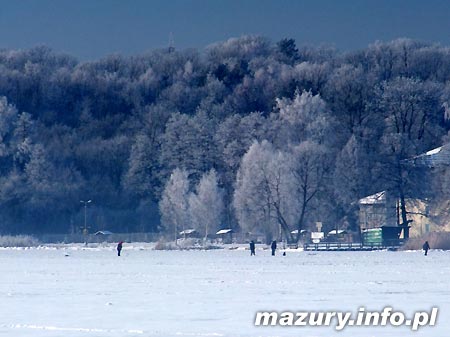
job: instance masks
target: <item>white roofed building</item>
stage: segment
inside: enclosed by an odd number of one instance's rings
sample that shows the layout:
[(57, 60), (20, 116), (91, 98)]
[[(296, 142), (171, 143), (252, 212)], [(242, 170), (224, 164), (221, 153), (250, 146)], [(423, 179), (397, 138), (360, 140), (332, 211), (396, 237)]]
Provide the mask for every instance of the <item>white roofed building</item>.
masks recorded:
[(397, 225), (396, 204), (395, 198), (390, 197), (388, 191), (382, 191), (366, 197), (359, 200), (359, 224), (361, 229), (367, 229), (378, 228), (382, 226), (393, 226)]

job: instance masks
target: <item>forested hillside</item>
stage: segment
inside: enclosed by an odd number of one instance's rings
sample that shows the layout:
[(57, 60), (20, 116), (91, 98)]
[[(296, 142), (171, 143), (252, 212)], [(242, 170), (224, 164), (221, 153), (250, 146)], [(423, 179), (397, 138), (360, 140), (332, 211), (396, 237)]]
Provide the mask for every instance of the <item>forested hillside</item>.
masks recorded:
[(297, 47), (294, 40), (285, 39), (275, 43), (262, 37), (247, 36), (212, 45), (202, 50), (160, 50), (130, 57), (114, 55), (92, 62), (81, 62), (73, 57), (56, 53), (45, 47), (22, 50), (0, 50), (0, 233), (77, 232), (84, 222), (83, 200), (91, 199), (87, 217), (91, 230), (108, 229), (116, 232), (153, 231), (172, 231), (193, 226), (206, 235), (219, 228), (230, 227), (275, 234), (279, 225), (288, 237), (291, 230), (306, 228), (318, 220), (331, 227), (338, 221), (355, 225), (356, 200), (382, 190), (390, 190), (400, 198), (417, 197), (438, 201), (449, 197), (450, 189), (445, 175), (427, 177), (405, 165), (403, 160), (445, 144), (450, 126), (450, 48), (404, 39), (383, 43), (376, 42), (363, 50), (343, 53), (330, 48)]

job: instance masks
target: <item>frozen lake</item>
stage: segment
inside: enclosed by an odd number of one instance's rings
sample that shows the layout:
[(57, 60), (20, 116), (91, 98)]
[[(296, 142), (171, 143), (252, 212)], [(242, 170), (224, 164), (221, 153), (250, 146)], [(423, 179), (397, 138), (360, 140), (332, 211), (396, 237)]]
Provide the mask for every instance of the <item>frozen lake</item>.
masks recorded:
[[(79, 246), (54, 249), (0, 249), (0, 336), (30, 336), (35, 337), (72, 336), (101, 337), (154, 336), (166, 337), (179, 336), (271, 336), (352, 336), (377, 337), (421, 336), (450, 337), (450, 252), (433, 251), (425, 258), (421, 252), (288, 252), (287, 256), (271, 257), (269, 251), (257, 250), (256, 257), (250, 257), (249, 251), (237, 250), (194, 251), (156, 251), (129, 247), (125, 245), (121, 258), (116, 256), (115, 247), (85, 249)], [(348, 327), (340, 334), (331, 327), (254, 327), (255, 311), (356, 311), (363, 305), (369, 310), (382, 310), (386, 305), (410, 315), (415, 310), (428, 310), (432, 307), (439, 307), (439, 318), (435, 327), (425, 327), (414, 333), (407, 327)]]

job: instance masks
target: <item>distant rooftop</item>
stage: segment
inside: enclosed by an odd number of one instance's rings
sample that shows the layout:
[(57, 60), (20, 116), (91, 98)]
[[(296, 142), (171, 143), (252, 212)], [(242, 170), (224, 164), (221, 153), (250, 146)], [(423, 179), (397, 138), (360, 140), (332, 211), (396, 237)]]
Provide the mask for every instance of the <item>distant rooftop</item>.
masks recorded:
[(223, 229), (219, 230), (217, 233), (216, 231), (216, 235), (220, 235), (227, 234), (231, 232), (233, 232), (233, 230), (231, 229)]
[(431, 168), (439, 166), (450, 165), (450, 144), (446, 144), (442, 146), (437, 148), (436, 148), (407, 160), (407, 162), (411, 163), (416, 166), (425, 166)]
[(179, 231), (179, 235), (190, 235), (196, 233), (196, 230), (194, 229), (186, 229), (184, 230), (180, 232)]
[(386, 202), (386, 191), (383, 191), (370, 195), (359, 200), (359, 204), (370, 204), (368, 205), (377, 204), (382, 204)]
[(93, 235), (109, 235), (113, 234), (111, 231), (107, 230), (100, 230), (102, 231), (98, 231)]

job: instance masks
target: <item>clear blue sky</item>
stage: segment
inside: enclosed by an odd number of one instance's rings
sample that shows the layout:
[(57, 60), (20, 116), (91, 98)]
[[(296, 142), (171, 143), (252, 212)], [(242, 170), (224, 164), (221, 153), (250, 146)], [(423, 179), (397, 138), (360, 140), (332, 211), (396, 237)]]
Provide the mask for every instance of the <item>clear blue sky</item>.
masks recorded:
[(275, 41), (285, 37), (295, 38), (298, 45), (325, 44), (334, 46), (341, 50), (362, 48), (377, 40), (387, 41), (400, 37), (406, 37), (450, 45), (450, 0), (310, 0), (239, 0), (43, 0), (0, 0), (0, 48), (27, 48), (38, 45), (47, 45), (57, 51), (69, 53), (83, 60), (97, 59), (110, 53), (134, 54), (168, 46), (169, 34), (173, 33), (176, 48), (181, 49), (192, 47), (201, 48), (211, 43), (246, 34), (264, 35)]

